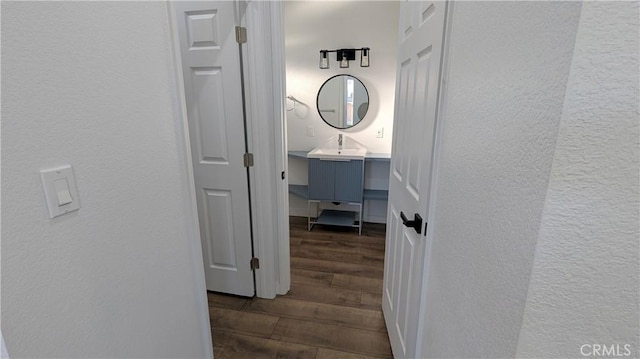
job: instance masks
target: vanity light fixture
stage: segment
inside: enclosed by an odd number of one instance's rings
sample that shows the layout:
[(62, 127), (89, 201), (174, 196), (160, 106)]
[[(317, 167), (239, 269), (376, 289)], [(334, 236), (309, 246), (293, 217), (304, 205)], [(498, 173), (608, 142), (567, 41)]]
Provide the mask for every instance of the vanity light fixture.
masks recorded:
[(360, 51), (361, 55), (360, 67), (369, 67), (370, 48), (366, 47), (365, 48), (353, 49), (354, 48), (348, 49), (320, 50), (320, 54), (319, 69), (330, 69), (329, 58), (329, 53), (333, 52), (336, 53), (336, 59), (339, 63), (340, 68), (349, 68), (349, 61), (352, 61), (356, 59), (356, 52)]

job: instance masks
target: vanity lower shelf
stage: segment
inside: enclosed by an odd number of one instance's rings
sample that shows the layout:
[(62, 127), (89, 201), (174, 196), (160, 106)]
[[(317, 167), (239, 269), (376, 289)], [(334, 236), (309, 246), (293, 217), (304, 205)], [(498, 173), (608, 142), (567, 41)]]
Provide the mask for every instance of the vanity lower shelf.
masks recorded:
[[(321, 210), (317, 206), (316, 217), (312, 217), (309, 213), (308, 220), (308, 230), (311, 231), (314, 225), (318, 224), (323, 225), (337, 226), (346, 227), (357, 228), (360, 236), (362, 233), (362, 204), (357, 204), (361, 210), (357, 211), (326, 209)], [(320, 201), (316, 201), (310, 200), (308, 203), (316, 202), (319, 207)]]
[(326, 209), (321, 211), (319, 216), (315, 220), (311, 220), (310, 223), (311, 225), (316, 224), (328, 225), (341, 226), (354, 227), (358, 227), (357, 212), (353, 211), (347, 211)]
[[(364, 189), (363, 196), (363, 200), (373, 200), (388, 201), (388, 190), (382, 190)], [(304, 199), (309, 199), (308, 192), (308, 185), (299, 185), (289, 184), (289, 192), (298, 196)]]

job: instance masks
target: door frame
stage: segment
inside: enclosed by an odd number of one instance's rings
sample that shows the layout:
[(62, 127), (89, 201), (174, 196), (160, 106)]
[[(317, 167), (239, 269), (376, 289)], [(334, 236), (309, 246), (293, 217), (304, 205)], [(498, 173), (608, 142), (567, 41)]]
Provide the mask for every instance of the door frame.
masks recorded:
[[(245, 92), (247, 116), (247, 146), (254, 155), (254, 165), (249, 172), (253, 234), (254, 256), (260, 259), (260, 268), (255, 270), (256, 296), (262, 298), (275, 298), (276, 294), (286, 294), (290, 287), (288, 211), (288, 180), (281, 180), (281, 171), (286, 171), (286, 141), (284, 121), (284, 34), (282, 30), (282, 11), (280, 2), (269, 2), (234, 0), (236, 4), (242, 11), (241, 25), (247, 27), (247, 42), (242, 45), (244, 61), (242, 65), (245, 76)], [(177, 131), (181, 132), (183, 141), (180, 155), (185, 163), (185, 168), (189, 187), (191, 212), (187, 215), (191, 218), (190, 239), (194, 257), (192, 262), (198, 275), (197, 280), (204, 284), (204, 272), (193, 168), (190, 145), (179, 39), (176, 16), (172, 10), (171, 2), (167, 2), (173, 68), (175, 75), (176, 118), (183, 123)], [(202, 302), (198, 304), (205, 319), (202, 325), (204, 334), (210, 343), (210, 331), (206, 293), (202, 293)]]
[[(262, 298), (273, 298), (277, 295), (284, 295), (290, 290), (289, 226), (288, 189), (285, 112), (285, 62), (282, 2), (260, 1), (249, 1), (246, 9), (247, 39), (247, 56), (245, 56), (245, 88), (247, 103), (247, 121), (249, 128), (249, 144), (256, 160), (252, 178), (252, 210), (254, 222), (254, 251), (260, 259), (260, 269), (256, 271), (256, 295)], [(262, 134), (254, 137), (250, 134)], [(286, 173), (283, 179), (281, 172)]]
[(425, 233), (424, 264), (419, 303), (417, 336), (416, 353), (416, 357), (426, 357), (423, 346), (426, 342), (426, 322), (425, 318), (428, 305), (428, 287), (431, 259), (431, 246), (435, 236), (434, 227), (436, 210), (437, 194), (438, 176), (440, 165), (441, 142), (443, 135), (442, 124), (446, 108), (446, 104), (451, 46), (453, 21), (454, 5), (455, 1), (447, 1), (445, 11), (445, 24), (444, 28), (441, 60), (441, 67), (439, 77), (439, 87), (437, 103), (436, 122), (435, 122), (431, 177), (430, 197), (428, 215), (427, 221), (428, 225)]
[(187, 201), (189, 210), (184, 216), (191, 222), (188, 231), (188, 240), (191, 253), (191, 262), (195, 276), (195, 283), (199, 283), (197, 290), (201, 288), (205, 290), (198, 295), (197, 308), (200, 313), (199, 322), (204, 347), (203, 351), (206, 358), (213, 358), (213, 350), (211, 330), (209, 317), (208, 298), (206, 294), (206, 285), (201, 237), (197, 205), (195, 180), (189, 132), (184, 82), (180, 49), (178, 28), (171, 2), (166, 1), (167, 18), (169, 23), (169, 35), (171, 58), (169, 62), (173, 66), (174, 83), (172, 87), (174, 91), (173, 96), (175, 100), (174, 113), (176, 117), (176, 124), (181, 122), (181, 126), (176, 126), (176, 130), (181, 136), (176, 137), (183, 141), (178, 148), (178, 154), (184, 164), (183, 168), (186, 172), (189, 197)]

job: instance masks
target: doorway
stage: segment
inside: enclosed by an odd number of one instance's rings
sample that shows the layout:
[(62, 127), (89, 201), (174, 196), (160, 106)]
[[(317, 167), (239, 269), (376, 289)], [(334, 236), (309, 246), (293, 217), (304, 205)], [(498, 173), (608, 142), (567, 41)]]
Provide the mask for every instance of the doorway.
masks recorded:
[[(239, 15), (239, 22), (252, 24), (246, 31), (256, 37), (247, 36), (248, 39), (265, 39), (269, 41), (249, 41), (250, 46), (238, 39), (241, 48), (247, 46), (246, 62), (241, 61), (242, 70), (247, 70), (244, 95), (250, 100), (246, 110), (248, 120), (245, 129), (247, 148), (263, 146), (264, 152), (253, 151), (255, 157), (261, 156), (265, 163), (271, 160), (277, 166), (268, 166), (263, 169), (263, 174), (268, 174), (258, 182), (254, 181), (259, 171), (249, 171), (249, 180), (252, 196), (255, 190), (256, 198), (268, 199), (264, 201), (249, 200), (251, 208), (255, 209), (254, 214), (263, 216), (261, 224), (268, 230), (263, 240), (255, 240), (254, 251), (265, 254), (264, 261), (270, 261), (263, 271), (256, 271), (256, 293), (261, 285), (272, 284), (268, 298), (274, 298), (276, 293), (284, 294), (288, 291), (290, 282), (289, 263), (289, 245), (284, 246), (282, 242), (288, 242), (288, 235), (277, 237), (285, 232), (281, 222), (288, 217), (287, 208), (292, 209), (286, 202), (287, 181), (293, 182), (298, 177), (304, 177), (304, 171), (295, 171), (292, 166), (285, 170), (287, 161), (282, 150), (300, 147), (299, 151), (308, 151), (333, 134), (350, 136), (367, 147), (370, 152), (375, 152), (374, 148), (382, 148), (381, 152), (390, 152), (391, 138), (394, 138), (392, 123), (383, 121), (393, 121), (394, 103), (396, 78), (395, 74), (396, 62), (395, 54), (388, 55), (397, 48), (396, 30), (374, 32), (375, 38), (370, 37), (370, 33), (361, 31), (372, 24), (389, 23), (384, 20), (372, 20), (373, 16), (363, 16), (349, 15), (340, 23), (357, 26), (354, 31), (344, 31), (344, 27), (340, 29), (338, 36), (333, 36), (329, 39), (323, 38), (312, 40), (305, 37), (301, 43), (285, 37), (277, 12), (274, 15), (274, 9), (280, 9), (280, 5), (253, 3), (243, 4), (246, 8), (242, 9), (239, 3), (233, 3)], [(348, 67), (341, 62), (336, 70), (337, 60), (334, 64), (334, 70), (325, 71), (332, 66), (316, 66), (317, 61), (309, 61), (308, 53), (315, 53), (316, 60), (321, 48), (341, 46), (365, 47), (372, 50), (368, 54), (367, 64), (379, 61), (380, 65), (373, 70), (374, 66), (354, 66), (348, 72), (360, 80), (365, 86), (369, 85), (370, 100), (367, 113), (371, 114), (368, 119), (363, 119), (353, 128), (336, 131), (332, 126), (325, 126), (317, 120), (312, 103), (318, 86), (314, 86), (314, 78), (319, 82), (333, 71), (345, 72)], [(301, 56), (290, 60), (287, 55), (287, 87), (288, 97), (306, 108), (301, 113), (295, 112), (293, 117), (287, 116), (286, 129), (282, 121), (257, 121), (266, 113), (282, 117), (283, 104), (279, 101), (285, 98), (281, 81), (285, 76), (282, 67), (285, 62), (285, 57), (279, 58), (285, 51), (276, 51), (268, 46), (275, 44), (276, 50), (284, 50), (284, 44), (278, 49), (278, 38), (285, 39), (288, 45), (311, 44), (312, 48), (293, 53)], [(362, 3), (328, 3), (324, 2), (286, 3), (284, 20), (285, 27), (290, 25), (289, 18), (294, 22), (305, 18), (304, 27), (311, 28), (314, 22), (302, 16), (287, 17), (287, 5), (293, 6), (295, 11), (309, 12), (309, 10), (301, 10), (299, 6), (311, 4), (318, 7), (313, 13), (327, 14), (337, 10), (337, 14), (350, 14), (344, 10), (346, 6), (362, 5)], [(417, 5), (405, 6), (407, 10), (406, 15), (412, 15), (412, 20), (424, 23), (432, 17), (434, 4), (429, 2), (421, 2)], [(396, 323), (398, 309), (405, 314), (418, 312), (420, 304), (415, 301), (411, 303), (397, 303), (398, 307), (390, 311), (394, 318), (388, 317), (387, 324)], [(395, 6), (395, 12), (386, 10), (381, 12), (388, 20), (399, 19), (399, 3), (380, 3), (387, 6)], [(404, 275), (390, 277), (384, 281), (390, 281), (392, 287), (402, 286), (406, 279)], [(415, 94), (408, 92), (404, 96), (398, 92), (400, 102), (409, 101), (407, 109), (415, 104), (411, 100)], [(205, 14), (210, 17), (209, 21), (216, 18), (217, 13), (213, 15), (193, 9), (192, 15), (200, 21)], [(421, 20), (414, 19), (412, 10), (414, 6), (424, 7), (421, 13), (425, 18)], [(217, 27), (198, 25), (197, 29), (205, 29), (208, 36)], [(395, 268), (393, 273), (407, 273), (413, 270), (406, 268)], [(426, 77), (438, 84), (439, 66), (434, 76)], [(274, 188), (279, 196), (272, 196), (270, 201), (266, 193)], [(386, 35), (392, 43), (384, 45), (378, 41)], [(404, 337), (415, 334), (416, 328), (411, 328), (408, 332), (399, 334)], [(387, 60), (391, 71), (382, 71), (381, 67)], [(398, 163), (392, 163), (393, 170), (407, 165), (401, 161), (398, 168)], [(381, 217), (383, 223), (387, 220), (386, 203), (382, 206), (386, 211)], [(418, 220), (409, 221), (400, 213), (405, 226)], [(287, 34), (301, 35), (302, 31), (292, 31), (288, 28)], [(326, 41), (335, 41), (334, 38), (343, 43), (323, 45)], [(185, 30), (185, 35), (196, 37), (198, 41), (202, 41), (200, 36), (194, 35)], [(381, 74), (386, 74), (389, 78), (379, 84)], [(405, 32), (405, 36), (410, 37), (415, 25)], [(375, 46), (379, 46), (381, 57), (376, 57)], [(382, 177), (389, 181), (390, 168)], [(311, 35), (320, 36), (324, 31), (314, 31)], [(291, 129), (296, 126), (300, 127), (302, 122), (303, 131)], [(299, 72), (294, 75), (289, 71), (290, 67)], [(413, 226), (417, 233), (421, 235), (421, 228)], [(209, 64), (207, 70), (215, 70), (215, 66)], [(416, 259), (416, 268), (423, 267), (417, 263), (423, 261)], [(407, 140), (406, 133), (402, 133), (402, 141)], [(398, 244), (397, 237), (387, 235)], [(319, 24), (325, 27), (326, 21), (320, 20)], [(430, 171), (426, 171), (424, 178), (430, 177)], [(417, 287), (413, 293), (419, 295), (420, 291)], [(434, 62), (438, 62), (441, 57), (435, 56)], [(361, 15), (361, 10), (350, 13)], [(288, 132), (290, 136), (285, 140), (284, 134)], [(369, 37), (358, 37), (359, 34), (369, 35)], [(416, 153), (416, 157), (420, 160), (421, 153)], [(440, 44), (429, 47), (431, 51)], [(238, 29), (240, 35), (246, 30)], [(251, 219), (252, 226), (258, 222)], [(415, 178), (414, 185), (421, 181)], [(429, 92), (437, 97), (437, 86), (435, 93)], [(334, 22), (337, 16), (330, 16)], [(277, 56), (263, 56), (270, 53)], [(388, 49), (385, 57), (383, 49)], [(346, 46), (345, 42), (355, 44)], [(275, 177), (279, 170), (281, 176)], [(396, 229), (401, 227), (398, 221)], [(370, 3), (366, 8), (373, 8)], [(213, 46), (210, 42), (205, 46)], [(263, 134), (267, 134), (265, 142)], [(263, 232), (256, 230), (255, 234)], [(205, 37), (204, 42), (210, 41)], [(277, 213), (280, 217), (271, 214)], [(398, 249), (395, 243), (393, 248)], [(399, 143), (397, 137), (395, 143)], [(310, 68), (309, 63), (313, 64)]]
[[(386, 161), (368, 161), (365, 167), (365, 189), (370, 190), (388, 191), (389, 177), (389, 158), (393, 133), (397, 37), (400, 2), (349, 2), (306, 1), (302, 2), (285, 2), (283, 6), (285, 31), (287, 109), (286, 114), (289, 178), (289, 185), (304, 186), (309, 183), (306, 153), (341, 134), (364, 145), (370, 154), (380, 154), (383, 160), (386, 154)], [(322, 112), (329, 122), (324, 122), (319, 110), (333, 110), (317, 107), (319, 90), (328, 79), (338, 74), (346, 74), (359, 80), (369, 98), (366, 114), (355, 126), (345, 129), (337, 129), (336, 122), (331, 122), (329, 117), (336, 113)], [(328, 69), (321, 69), (319, 63), (321, 56), (320, 50), (344, 48), (369, 48), (369, 67), (361, 67), (361, 53), (357, 53), (355, 60), (349, 61), (349, 68), (341, 68), (336, 53), (328, 53)], [(385, 223), (387, 219), (387, 199), (377, 200), (364, 200), (362, 211), (364, 223)], [(289, 215), (306, 217), (308, 213), (308, 203), (304, 197), (291, 194), (289, 198)], [(359, 210), (346, 205), (334, 206), (330, 202), (322, 204), (328, 209)], [(327, 24), (341, 24), (331, 27)]]

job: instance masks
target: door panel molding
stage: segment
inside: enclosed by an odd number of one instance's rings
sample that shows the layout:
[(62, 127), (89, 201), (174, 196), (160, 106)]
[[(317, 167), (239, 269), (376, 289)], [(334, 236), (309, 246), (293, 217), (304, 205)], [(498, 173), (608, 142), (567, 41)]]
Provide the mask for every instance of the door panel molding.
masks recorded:
[[(231, 197), (231, 192), (227, 190), (218, 190), (203, 188), (203, 203), (206, 204), (203, 209), (205, 213), (205, 223), (204, 227), (206, 230), (205, 237), (209, 238), (207, 244), (214, 242), (228, 244), (235, 235), (233, 227), (233, 213)], [(208, 262), (206, 264), (208, 267), (226, 270), (237, 270), (237, 264), (234, 247), (227, 245), (215, 251), (210, 245), (207, 245)], [(221, 239), (213, 240), (217, 237), (222, 237)]]
[[(200, 164), (214, 164), (229, 165), (229, 158), (227, 142), (227, 138), (223, 134), (227, 133), (225, 120), (217, 123), (212, 123), (212, 121), (206, 121), (206, 118), (225, 118), (225, 107), (223, 95), (223, 83), (222, 79), (223, 73), (221, 67), (191, 67), (191, 91), (195, 93), (197, 91), (208, 92), (212, 95), (210, 101), (202, 102), (197, 102), (197, 109), (191, 114), (193, 122), (197, 129), (196, 131), (198, 135), (195, 139), (198, 145)], [(212, 135), (216, 135), (216, 141), (207, 141), (202, 137), (204, 133)]]
[(217, 12), (216, 8), (209, 10), (203, 10), (189, 11), (185, 12), (185, 16), (187, 25), (187, 42), (189, 45), (189, 50), (210, 49), (218, 49), (220, 46)]

